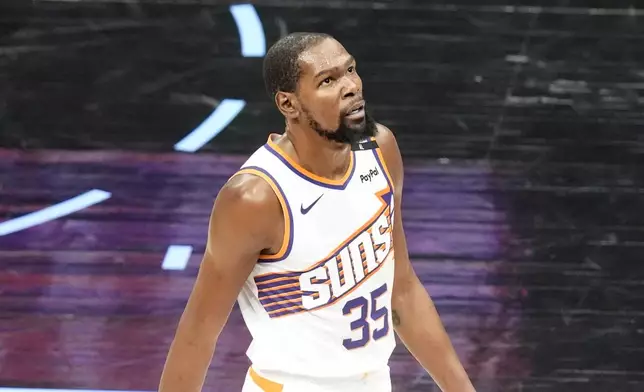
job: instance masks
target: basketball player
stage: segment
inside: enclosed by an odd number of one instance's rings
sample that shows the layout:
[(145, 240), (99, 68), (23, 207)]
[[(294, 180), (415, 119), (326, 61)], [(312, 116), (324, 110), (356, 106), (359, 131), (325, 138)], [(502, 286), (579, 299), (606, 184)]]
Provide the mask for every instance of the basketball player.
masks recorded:
[(264, 79), (270, 95), (287, 122), (284, 134), (270, 134), (267, 143), (258, 149), (218, 193), (211, 216), (206, 250), (193, 291), (178, 326), (160, 382), (160, 392), (200, 392), (220, 333), (236, 300), (254, 340), (246, 353), (252, 362), (242, 392), (390, 392), (391, 386), (388, 362), (395, 345), (394, 331), (444, 392), (468, 392), (474, 389), (455, 352), (432, 301), (410, 265), (401, 216), (403, 173), (402, 159), (392, 131), (374, 121), (367, 110), (355, 59), (331, 36), (313, 33), (295, 33), (283, 38), (271, 47), (264, 59)]

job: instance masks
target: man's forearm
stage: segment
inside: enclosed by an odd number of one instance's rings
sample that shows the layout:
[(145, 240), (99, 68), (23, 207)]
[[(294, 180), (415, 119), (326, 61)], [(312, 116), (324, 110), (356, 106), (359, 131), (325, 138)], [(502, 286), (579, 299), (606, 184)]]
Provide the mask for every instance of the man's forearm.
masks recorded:
[(214, 352), (208, 345), (202, 344), (179, 336), (172, 344), (161, 378), (159, 388), (159, 392), (201, 392), (208, 366)]
[(206, 318), (195, 317), (195, 305), (189, 302), (180, 320), (163, 369), (158, 391), (163, 392), (201, 392), (209, 366), (213, 356), (220, 326), (211, 322), (205, 322)]
[(443, 326), (433, 302), (420, 282), (417, 281), (411, 284), (404, 294), (398, 295), (393, 304), (392, 317), (394, 326), (397, 333), (410, 352), (428, 372), (443, 392), (473, 392), (474, 388), (459, 359)]

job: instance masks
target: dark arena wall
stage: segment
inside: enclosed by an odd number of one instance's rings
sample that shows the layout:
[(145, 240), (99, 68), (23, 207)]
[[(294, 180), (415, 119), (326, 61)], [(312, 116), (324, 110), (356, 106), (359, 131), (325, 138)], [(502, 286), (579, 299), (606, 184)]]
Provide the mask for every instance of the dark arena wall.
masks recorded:
[[(0, 392), (37, 391), (156, 391), (167, 352), (194, 281), (204, 251), (209, 215), (219, 188), (272, 133), (283, 133), (285, 122), (264, 90), (261, 62), (266, 51), (281, 36), (298, 30), (331, 33), (356, 57), (369, 111), (396, 134), (406, 166), (402, 214), (412, 265), (434, 300), (461, 360), (478, 392), (644, 391), (643, 339), (644, 273), (643, 253), (644, 209), (644, 110), (644, 7), (635, 1), (532, 0), (523, 2), (392, 0), (371, 1), (269, 0), (247, 4), (213, 0), (56, 0), (34, 1), (1, 0), (0, 13)], [(204, 391), (239, 392), (249, 365), (245, 353), (251, 338), (236, 307), (220, 339)], [(395, 391), (439, 391), (431, 379), (399, 341), (390, 363)]]

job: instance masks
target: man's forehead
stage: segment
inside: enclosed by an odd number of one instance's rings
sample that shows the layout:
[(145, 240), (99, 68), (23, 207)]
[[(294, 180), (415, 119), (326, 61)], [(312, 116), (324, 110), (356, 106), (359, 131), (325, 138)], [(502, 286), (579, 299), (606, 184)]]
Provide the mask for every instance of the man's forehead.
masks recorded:
[(345, 63), (351, 56), (341, 44), (335, 40), (327, 39), (303, 52), (302, 52), (299, 58), (301, 63), (303, 74), (315, 75), (319, 72), (339, 66)]

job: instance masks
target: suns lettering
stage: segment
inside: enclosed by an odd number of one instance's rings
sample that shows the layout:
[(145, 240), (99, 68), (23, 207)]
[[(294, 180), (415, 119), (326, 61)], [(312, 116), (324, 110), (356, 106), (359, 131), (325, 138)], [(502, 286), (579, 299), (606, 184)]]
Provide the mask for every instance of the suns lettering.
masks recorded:
[[(317, 296), (313, 295), (303, 295), (302, 300), (303, 307), (307, 309), (311, 309), (326, 304), (331, 298), (331, 293), (329, 285), (326, 281), (328, 281), (328, 271), (325, 265), (304, 273), (300, 277), (300, 286), (303, 293), (309, 292), (310, 293), (317, 293)], [(325, 281), (324, 283), (312, 282), (315, 281)]]
[(364, 231), (350, 242), (335, 255), (314, 269), (300, 275), (300, 285), (302, 292), (302, 306), (308, 310), (322, 306), (340, 297), (349, 291), (375, 271), (385, 260), (391, 249), (391, 231), (388, 217), (383, 213), (373, 224), (369, 230)]
[(343, 248), (339, 255), (325, 263), (328, 269), (332, 292), (334, 296), (342, 295), (355, 286), (356, 282), (352, 267), (352, 263), (347, 248)]
[(362, 275), (368, 274), (377, 268), (378, 264), (375, 258), (375, 250), (373, 240), (369, 232), (364, 232), (354, 240), (349, 246), (351, 257), (353, 261), (354, 269), (363, 271)]
[(371, 232), (371, 235), (373, 239), (373, 243), (376, 247), (375, 254), (377, 260), (381, 260), (385, 258), (390, 251), (391, 241), (391, 230), (389, 230), (389, 224), (392, 220), (391, 218), (389, 219), (383, 215), (381, 215)]

